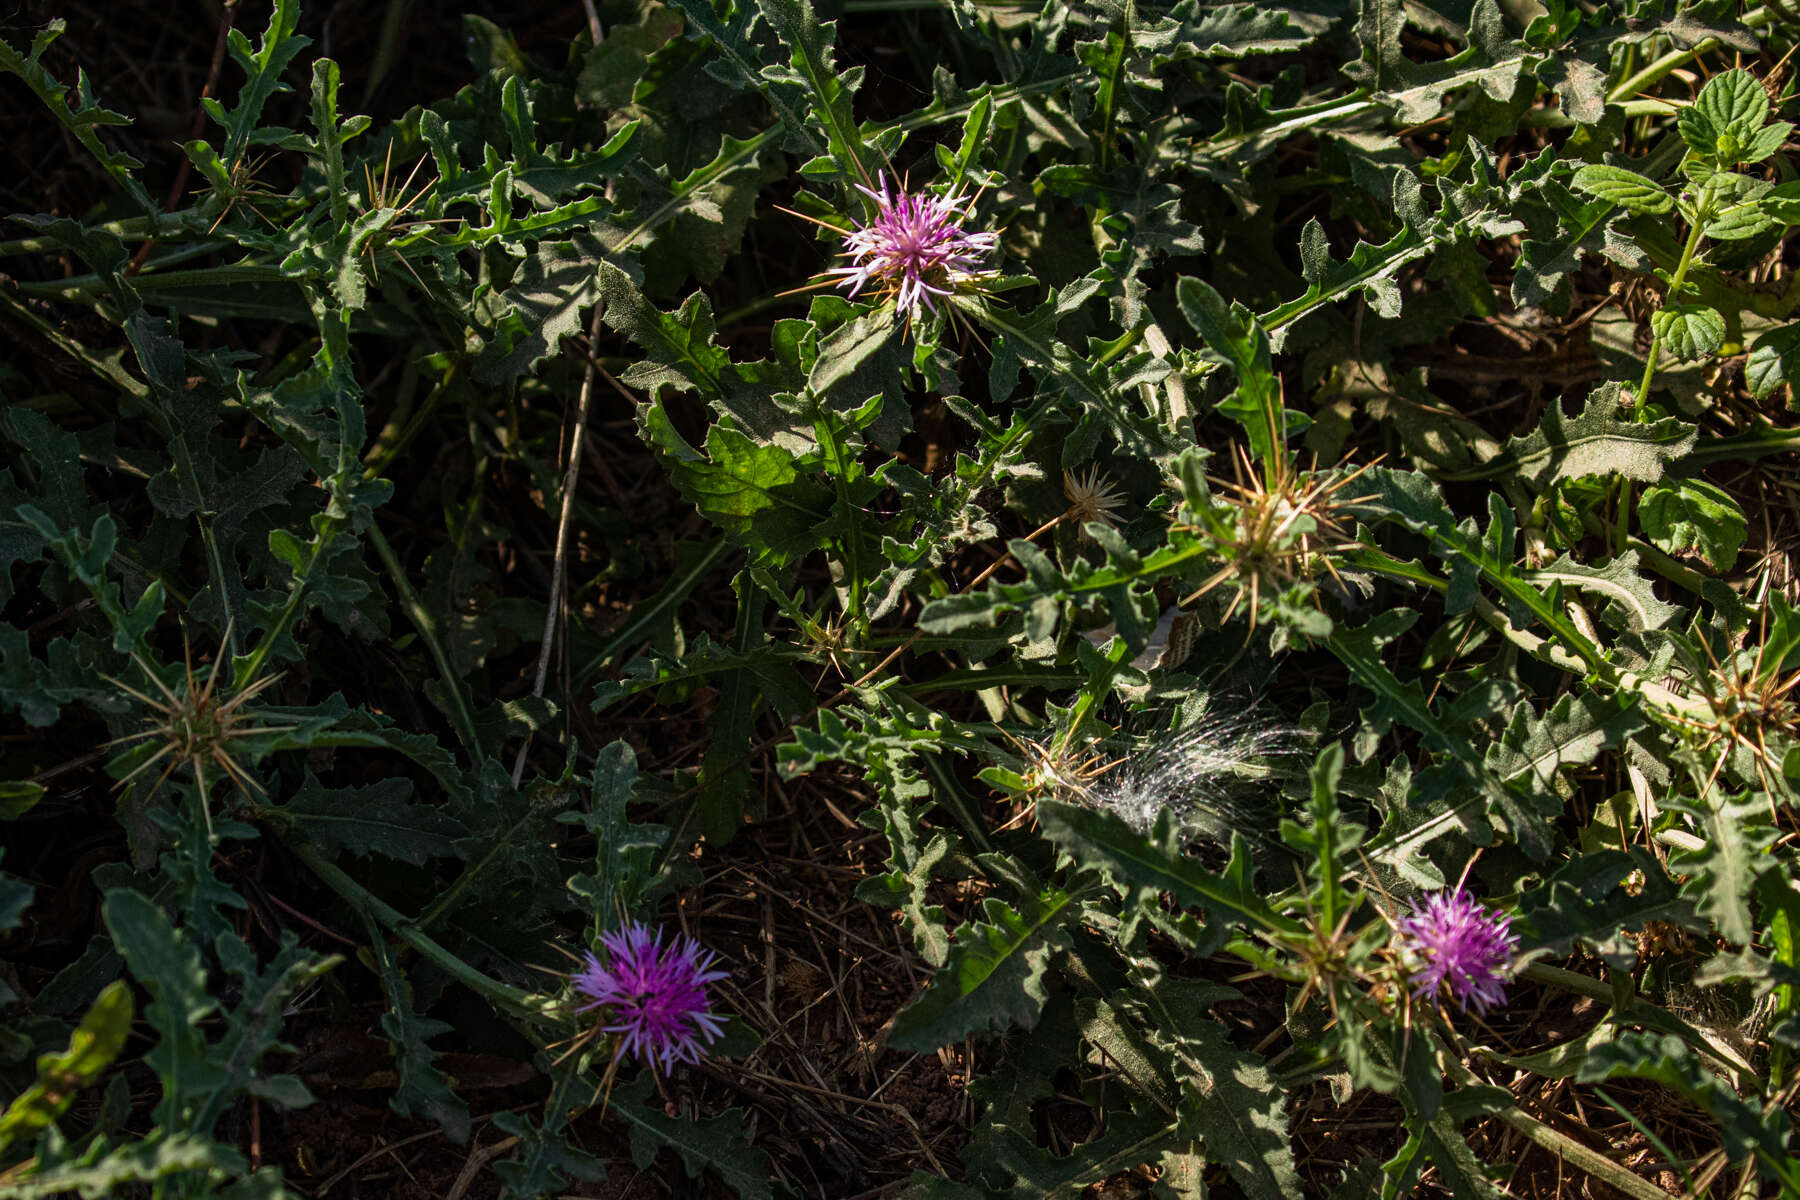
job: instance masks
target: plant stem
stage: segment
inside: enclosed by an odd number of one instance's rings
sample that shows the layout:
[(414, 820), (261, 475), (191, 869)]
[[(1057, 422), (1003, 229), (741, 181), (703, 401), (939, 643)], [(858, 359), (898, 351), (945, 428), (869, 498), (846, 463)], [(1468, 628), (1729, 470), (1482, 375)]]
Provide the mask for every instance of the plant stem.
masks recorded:
[(296, 575), (287, 601), (274, 623), (268, 627), (255, 649), (235, 670), (236, 686), (240, 691), (258, 678), (275, 644), (286, 632), (298, 611), (304, 598), (311, 575), (323, 557), (342, 521), (327, 517), (312, 545), (312, 553), (303, 570)]
[[(1713, 192), (1711, 188), (1703, 188), (1697, 200), (1689, 234), (1680, 259), (1670, 281), (1664, 304), (1677, 301), (1699, 245), (1705, 226), (1710, 221)], [(1662, 338), (1656, 333), (1646, 356), (1645, 367), (1635, 395), (1633, 413), (1636, 420), (1643, 421), (1650, 386), (1659, 360)]]
[[(1703, 187), (1697, 198), (1688, 236), (1675, 271), (1671, 277), (1664, 304), (1677, 303), (1706, 226), (1710, 220), (1714, 193), (1712, 187)], [(1646, 419), (1648, 394), (1660, 356), (1662, 336), (1653, 323), (1653, 335), (1633, 404), (1633, 420), (1641, 422)], [(1618, 498), (1618, 510), (1614, 524), (1614, 554), (1624, 554), (1630, 529), (1634, 490), (1632, 480), (1620, 479)]]
[[(558, 620), (565, 605), (568, 536), (579, 478), (584, 437), (597, 366), (590, 356), (585, 368), (562, 487), (561, 505), (556, 537), (552, 579), (532, 696), (541, 698), (545, 688)], [(518, 787), (524, 770), (526, 755), (532, 740), (532, 732), (529, 728), (518, 750), (512, 776), (513, 787)], [(606, 301), (602, 299), (594, 307), (588, 330), (588, 345), (597, 343)]]
[(369, 537), (395, 585), (402, 605), (428, 649), (442, 677), (452, 723), (472, 762), (479, 763), (482, 757), (473, 719), (459, 679), (438, 636), (435, 620), (412, 587), (404, 569), (390, 545), (375, 524), (371, 523), (368, 531)]
[(353, 907), (369, 912), (399, 937), (455, 979), (496, 1003), (526, 1017), (539, 1017), (545, 1014), (545, 1003), (532, 993), (500, 983), (479, 971), (417, 928), (401, 913), (374, 895), (308, 845), (290, 842), (287, 847), (303, 863)]
[(1514, 1106), (1498, 1110), (1494, 1115), (1532, 1142), (1560, 1159), (1617, 1190), (1639, 1200), (1668, 1200), (1668, 1194), (1662, 1189), (1579, 1142), (1559, 1132)]

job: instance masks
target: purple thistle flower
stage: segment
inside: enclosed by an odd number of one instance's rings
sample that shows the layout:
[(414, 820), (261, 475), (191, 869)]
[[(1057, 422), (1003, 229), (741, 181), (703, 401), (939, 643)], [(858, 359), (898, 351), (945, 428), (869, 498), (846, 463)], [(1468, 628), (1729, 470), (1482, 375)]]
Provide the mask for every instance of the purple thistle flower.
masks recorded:
[(705, 1046), (722, 1035), (722, 1018), (711, 1011), (706, 985), (726, 977), (727, 972), (708, 969), (716, 957), (690, 938), (678, 935), (665, 948), (661, 931), (629, 920), (619, 929), (601, 936), (606, 962), (587, 952), (585, 966), (573, 978), (575, 989), (585, 1002), (576, 1006), (576, 1013), (604, 1008), (602, 1031), (621, 1035), (620, 1048), (667, 1071), (677, 1062), (697, 1062)]
[(879, 192), (857, 185), (878, 206), (874, 218), (846, 236), (844, 252), (854, 260), (852, 265), (830, 269), (826, 274), (843, 276), (842, 286), (852, 298), (873, 281), (892, 289), (900, 312), (915, 317), (921, 305), (935, 313), (934, 297), (948, 297), (957, 285), (974, 278), (982, 257), (996, 248), (997, 235), (991, 232), (968, 233), (959, 224), (967, 216), (958, 197), (942, 199), (925, 192), (891, 194), (884, 174), (878, 176)]
[(1518, 938), (1510, 932), (1510, 917), (1477, 902), (1458, 885), (1454, 890), (1437, 892), (1421, 901), (1415, 900), (1411, 914), (1394, 923), (1402, 947), (1411, 951), (1418, 961), (1412, 970), (1416, 997), (1436, 996), (1445, 983), (1458, 1003), (1482, 1011), (1505, 1001), (1504, 980), (1518, 945)]

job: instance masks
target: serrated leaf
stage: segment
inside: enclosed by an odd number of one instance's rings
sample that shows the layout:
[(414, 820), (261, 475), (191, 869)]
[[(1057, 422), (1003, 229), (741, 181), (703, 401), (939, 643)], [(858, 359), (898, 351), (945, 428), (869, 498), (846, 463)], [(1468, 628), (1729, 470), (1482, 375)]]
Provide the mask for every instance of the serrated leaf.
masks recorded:
[(758, 443), (723, 421), (709, 427), (704, 457), (681, 438), (660, 404), (648, 404), (639, 409), (640, 427), (647, 442), (659, 452), (659, 456), (681, 494), (753, 556), (758, 565), (780, 565), (816, 548), (815, 528), (828, 517), (828, 499), (822, 487), (802, 478), (793, 454), (779, 445)]
[(1296, 924), (1274, 912), (1256, 891), (1251, 880), (1247, 844), (1234, 839), (1231, 861), (1223, 872), (1214, 874), (1170, 844), (1150, 841), (1113, 815), (1047, 799), (1038, 801), (1037, 816), (1046, 836), (1084, 863), (1107, 869), (1120, 881), (1172, 893), (1179, 904), (1204, 908), (1210, 919), (1243, 924), (1250, 928), (1295, 930)]
[(73, 103), (68, 99), (70, 87), (57, 81), (41, 63), (42, 54), (65, 30), (64, 20), (55, 19), (34, 38), (29, 54), (23, 54), (0, 38), (0, 68), (22, 79), (63, 127), (82, 144), (119, 186), (123, 187), (142, 212), (154, 218), (163, 210), (133, 173), (143, 164), (126, 153), (108, 150), (98, 135), (99, 127), (131, 125), (131, 118), (103, 107), (92, 96), (86, 76), (81, 74)]
[(361, 787), (327, 788), (309, 772), (298, 790), (281, 811), (306, 836), (328, 850), (346, 850), (363, 858), (375, 853), (418, 866), (433, 857), (455, 856), (454, 840), (468, 834), (461, 824), (441, 809), (407, 802), (413, 790), (410, 779), (392, 778)]
[(858, 67), (839, 73), (832, 62), (832, 45), (837, 23), (818, 19), (809, 0), (759, 0), (758, 9), (790, 51), (792, 71), (764, 68), (763, 75), (773, 81), (797, 77), (811, 93), (811, 113), (825, 125), (829, 150), (844, 178), (858, 183), (868, 176), (869, 150), (863, 145), (860, 129), (852, 114), (852, 100), (864, 72)]
[(1674, 418), (1638, 423), (1622, 414), (1619, 383), (1605, 383), (1590, 393), (1579, 416), (1568, 419), (1557, 402), (1547, 405), (1538, 427), (1529, 435), (1511, 438), (1498, 455), (1472, 470), (1442, 473), (1442, 478), (1453, 480), (1493, 479), (1514, 476), (1541, 490), (1558, 481), (1592, 475), (1615, 476), (1652, 484), (1661, 478), (1668, 464), (1679, 461), (1694, 447), (1698, 428)]
[(616, 1090), (611, 1110), (630, 1124), (631, 1157), (641, 1169), (650, 1166), (660, 1148), (676, 1150), (689, 1177), (697, 1178), (709, 1168), (743, 1200), (770, 1200), (773, 1194), (766, 1154), (748, 1142), (741, 1110), (731, 1109), (701, 1120), (668, 1117), (659, 1103), (651, 1106), (651, 1075), (645, 1070)]
[(108, 891), (102, 906), (105, 922), (134, 977), (148, 988), (153, 998), (145, 1014), (161, 1036), (144, 1058), (162, 1080), (163, 1095), (155, 1111), (158, 1124), (193, 1128), (199, 1109), (225, 1084), (225, 1070), (208, 1055), (201, 1024), (218, 1006), (209, 994), (199, 952), (148, 898), (128, 888)]
[(697, 391), (708, 398), (723, 395), (732, 366), (728, 353), (713, 343), (714, 324), (710, 302), (702, 292), (695, 292), (676, 314), (664, 314), (648, 302), (626, 273), (608, 262), (598, 266), (598, 291), (605, 304), (603, 319), (607, 326), (631, 338), (650, 357), (648, 362), (634, 363), (624, 376), (626, 381), (649, 392), (653, 401), (664, 386), (680, 391)]
[(388, 1004), (380, 1019), (381, 1029), (392, 1043), (400, 1081), (389, 1104), (398, 1115), (433, 1121), (455, 1142), (467, 1142), (470, 1130), (470, 1117), (466, 1104), (453, 1092), (449, 1080), (434, 1064), (435, 1053), (427, 1043), (428, 1039), (452, 1031), (447, 1023), (419, 1015), (414, 1009), (411, 984), (402, 970), (390, 940), (373, 916), (365, 912), (363, 918)]
[(479, 381), (491, 384), (508, 383), (532, 372), (544, 359), (555, 353), (563, 338), (581, 334), (583, 315), (601, 296), (607, 250), (594, 236), (582, 233), (566, 240), (541, 242), (518, 269), (511, 284), (498, 295), (517, 324), (503, 325), (500, 334), (483, 347), (474, 370)]
[(1603, 567), (1586, 566), (1567, 554), (1537, 570), (1519, 572), (1530, 583), (1547, 587), (1554, 584), (1582, 590), (1607, 602), (1602, 615), (1615, 627), (1636, 632), (1663, 628), (1684, 611), (1677, 606), (1665, 603), (1656, 597), (1651, 581), (1641, 573), (1639, 557), (1635, 549), (1609, 559)]
[(244, 1170), (243, 1156), (206, 1138), (183, 1133), (157, 1132), (147, 1139), (124, 1146), (112, 1146), (105, 1138), (97, 1139), (79, 1156), (45, 1169), (41, 1164), (20, 1178), (9, 1178), (5, 1186), (7, 1200), (50, 1200), (76, 1193), (86, 1200), (104, 1200), (129, 1193), (130, 1186), (190, 1173), (215, 1172), (221, 1178)]
[(635, 87), (644, 74), (651, 56), (680, 34), (685, 23), (680, 13), (658, 4), (647, 7), (637, 24), (613, 26), (598, 45), (590, 47), (585, 54), (575, 90), (577, 101), (585, 106), (618, 107), (631, 103)]
[(1209, 1161), (1224, 1165), (1251, 1200), (1280, 1200), (1300, 1193), (1301, 1185), (1288, 1135), (1287, 1094), (1261, 1055), (1237, 1049), (1222, 1024), (1199, 1018), (1178, 1033), (1177, 1052), (1184, 1066), (1184, 1092), (1180, 1108), (1183, 1126), (1200, 1134)]
[(1587, 765), (1604, 750), (1621, 745), (1626, 737), (1644, 728), (1647, 721), (1634, 697), (1603, 698), (1588, 693), (1568, 693), (1540, 718), (1529, 702), (1521, 702), (1514, 712), (1504, 735), (1486, 751), (1486, 766), (1508, 782), (1528, 781), (1553, 794), (1556, 773), (1566, 767)]
[(1638, 516), (1647, 537), (1660, 549), (1675, 556), (1694, 551), (1717, 571), (1730, 567), (1747, 537), (1748, 519), (1729, 494), (1710, 482), (1692, 477), (1666, 480), (1646, 489), (1639, 501)]
[(600, 1184), (609, 1176), (605, 1164), (595, 1155), (571, 1143), (566, 1128), (567, 1110), (563, 1103), (564, 1089), (559, 1086), (552, 1094), (551, 1105), (541, 1126), (519, 1112), (502, 1112), (495, 1115), (494, 1128), (517, 1139), (517, 1153), (494, 1166), (494, 1174), (504, 1187), (503, 1196), (523, 1200), (564, 1193), (570, 1179)]
[(1721, 794), (1715, 786), (1710, 798), (1696, 803), (1666, 798), (1667, 806), (1689, 812), (1696, 818), (1701, 839), (1700, 849), (1672, 852), (1671, 865), (1691, 876), (1681, 891), (1701, 915), (1712, 919), (1722, 938), (1746, 946), (1757, 936), (1749, 900), (1763, 874), (1777, 866), (1769, 851), (1777, 835), (1769, 820), (1769, 803), (1759, 796), (1735, 799)]
[(1242, 305), (1227, 305), (1218, 292), (1205, 282), (1185, 275), (1177, 280), (1177, 299), (1184, 316), (1215, 353), (1232, 365), (1237, 378), (1237, 389), (1217, 406), (1245, 427), (1254, 458), (1269, 462), (1284, 449), (1288, 428), (1279, 386), (1272, 367), (1269, 337), (1260, 324)]
[(1417, 1126), (1424, 1150), (1437, 1169), (1449, 1194), (1471, 1200), (1504, 1200), (1505, 1195), (1487, 1176), (1484, 1164), (1469, 1146), (1461, 1134), (1456, 1121), (1447, 1112), (1440, 1112), (1430, 1120), (1421, 1122)]
[[(930, 832), (922, 825), (921, 817), (932, 790), (905, 755), (870, 745), (858, 755), (873, 784), (877, 784), (880, 803), (859, 816), (859, 824), (884, 832), (889, 848), (889, 872), (868, 877), (857, 887), (858, 900), (898, 908), (904, 913), (916, 946), (929, 965), (942, 968), (949, 954), (950, 940), (943, 907), (931, 901), (929, 893), (936, 873), (945, 863), (956, 841), (944, 831)], [(850, 752), (846, 745), (837, 751), (838, 758)]]
[(1683, 304), (1664, 307), (1653, 314), (1651, 320), (1653, 332), (1667, 350), (1677, 358), (1690, 361), (1705, 358), (1717, 353), (1723, 343), (1726, 331), (1723, 315), (1709, 307)]
[(1034, 1200), (1075, 1195), (1115, 1174), (1132, 1169), (1155, 1158), (1180, 1136), (1178, 1123), (1159, 1110), (1137, 1111), (1115, 1108), (1108, 1110), (1104, 1134), (1076, 1146), (1067, 1156), (1049, 1156), (1029, 1138), (1010, 1128), (987, 1141), (985, 1160), (1012, 1185), (1005, 1191), (990, 1190), (987, 1195), (999, 1195), (1011, 1200)]
[(1624, 931), (1654, 919), (1686, 924), (1693, 921), (1692, 904), (1678, 897), (1676, 887), (1649, 853), (1640, 847), (1629, 852), (1613, 849), (1585, 853), (1560, 867), (1544, 884), (1520, 897), (1518, 926), (1526, 950), (1542, 947), (1557, 956), (1568, 954), (1577, 941), (1596, 952), (1617, 970), (1631, 970), (1637, 959), (1637, 945)]
[(924, 991), (894, 1020), (888, 1043), (897, 1049), (926, 1053), (988, 1029), (1031, 1028), (1047, 1000), (1044, 978), (1052, 955), (1069, 944), (1069, 927), (1078, 894), (1049, 887), (1024, 898), (1017, 910), (993, 895), (983, 899), (978, 920), (962, 924), (956, 929), (946, 965), (936, 973)]
[(626, 813), (639, 772), (634, 752), (627, 742), (615, 741), (596, 753), (587, 811), (562, 814), (558, 820), (582, 826), (595, 837), (594, 873), (569, 880), (570, 888), (595, 907), (594, 918), (603, 929), (614, 926), (619, 911), (635, 912), (650, 881), (657, 852), (667, 842), (668, 831), (664, 826), (633, 824)]
[(1657, 183), (1629, 170), (1603, 164), (1586, 164), (1574, 173), (1571, 182), (1577, 190), (1619, 206), (1637, 214), (1660, 214), (1672, 211), (1674, 205), (1673, 198)]

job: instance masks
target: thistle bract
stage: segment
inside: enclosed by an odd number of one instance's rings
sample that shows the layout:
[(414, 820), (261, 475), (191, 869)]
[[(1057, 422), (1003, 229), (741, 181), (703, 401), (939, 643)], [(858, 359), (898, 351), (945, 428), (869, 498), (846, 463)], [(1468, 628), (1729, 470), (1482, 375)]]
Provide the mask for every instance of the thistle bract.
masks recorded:
[(726, 972), (709, 969), (715, 958), (690, 938), (679, 935), (663, 946), (661, 931), (629, 921), (623, 927), (601, 937), (606, 959), (587, 953), (584, 968), (573, 977), (575, 990), (585, 1001), (576, 1006), (577, 1013), (601, 1010), (602, 1031), (619, 1035), (620, 1050), (667, 1070), (678, 1062), (697, 1062), (705, 1048), (722, 1034), (722, 1018), (712, 1012), (706, 985), (726, 977)]
[(875, 217), (846, 236), (844, 251), (853, 260), (852, 265), (830, 269), (829, 274), (843, 277), (841, 284), (853, 298), (872, 283), (891, 291), (901, 314), (915, 316), (921, 307), (936, 312), (934, 297), (947, 297), (959, 285), (974, 278), (981, 259), (995, 248), (998, 236), (992, 232), (968, 233), (960, 227), (966, 214), (958, 197), (941, 199), (928, 193), (891, 192), (884, 175), (878, 177), (880, 191), (857, 185), (876, 205)]
[(1416, 997), (1435, 996), (1446, 983), (1452, 996), (1462, 1005), (1482, 1011), (1505, 1001), (1504, 982), (1517, 949), (1517, 938), (1510, 931), (1510, 918), (1476, 901), (1459, 886), (1414, 902), (1412, 913), (1394, 923), (1400, 945), (1414, 956), (1412, 971)]

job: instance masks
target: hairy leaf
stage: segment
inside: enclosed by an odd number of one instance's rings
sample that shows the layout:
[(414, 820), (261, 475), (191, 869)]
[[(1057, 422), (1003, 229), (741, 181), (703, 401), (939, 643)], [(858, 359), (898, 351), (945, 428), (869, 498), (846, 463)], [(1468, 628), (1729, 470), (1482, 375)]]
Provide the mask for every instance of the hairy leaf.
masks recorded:
[(1702, 479), (1684, 478), (1665, 481), (1646, 489), (1639, 501), (1638, 515), (1647, 536), (1660, 550), (1677, 555), (1693, 551), (1715, 570), (1727, 570), (1734, 562), (1748, 532), (1748, 520), (1737, 504), (1723, 489)]
[(1046, 1002), (1045, 975), (1052, 955), (1068, 945), (1072, 906), (1079, 894), (1048, 887), (1024, 898), (1016, 909), (994, 896), (986, 897), (980, 908), (981, 919), (957, 927), (946, 963), (921, 994), (895, 1020), (888, 1041), (894, 1048), (925, 1053), (991, 1028), (1032, 1027)]
[(1490, 479), (1514, 476), (1541, 490), (1558, 481), (1592, 475), (1613, 475), (1651, 484), (1662, 478), (1667, 466), (1682, 459), (1695, 446), (1696, 427), (1671, 417), (1651, 422), (1633, 422), (1621, 412), (1619, 384), (1607, 383), (1590, 393), (1579, 416), (1569, 419), (1557, 403), (1548, 404), (1537, 428), (1529, 435), (1511, 438), (1499, 454), (1475, 469), (1444, 473), (1444, 478), (1459, 480)]

